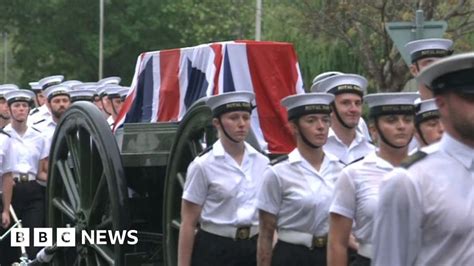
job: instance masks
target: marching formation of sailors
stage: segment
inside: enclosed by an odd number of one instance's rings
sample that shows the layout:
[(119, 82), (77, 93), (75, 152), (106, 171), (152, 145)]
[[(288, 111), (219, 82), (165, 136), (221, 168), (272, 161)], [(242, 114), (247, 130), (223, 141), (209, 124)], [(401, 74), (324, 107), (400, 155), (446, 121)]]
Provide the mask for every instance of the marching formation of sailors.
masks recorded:
[[(48, 158), (53, 136), (60, 119), (73, 102), (82, 101), (88, 101), (95, 104), (100, 91), (107, 86), (114, 86), (116, 93), (110, 93), (110, 100), (113, 104), (111, 118), (115, 119), (121, 104), (128, 92), (128, 88), (119, 86), (120, 78), (116, 77), (106, 78), (98, 82), (89, 82), (85, 83), (75, 80), (69, 80), (65, 81), (63, 75), (54, 75), (42, 79), (37, 82), (30, 82), (31, 89), (21, 89), (13, 84), (0, 84), (0, 197), (1, 225), (0, 234), (1, 236), (12, 223), (9, 206), (12, 206), (18, 218), (22, 220), (22, 226), (31, 229), (45, 226), (46, 189), (48, 172)], [(19, 259), (20, 249), (10, 247), (10, 239), (7, 238), (0, 242), (0, 265), (10, 265)], [(34, 259), (40, 248), (36, 247), (28, 247), (26, 251), (29, 258)], [(106, 113), (101, 110), (105, 117)]]
[[(178, 265), (450, 265), (474, 265), (474, 78), (474, 53), (452, 55), (452, 41), (444, 39), (423, 39), (408, 43), (405, 47), (411, 56), (410, 72), (418, 82), (418, 93), (367, 93), (368, 81), (361, 75), (331, 71), (315, 76), (309, 93), (289, 96), (280, 101), (287, 113), (288, 125), (297, 144), (293, 151), (270, 162), (260, 149), (247, 143), (246, 139), (251, 129), (250, 118), (254, 105), (254, 94), (250, 92), (230, 92), (209, 97), (207, 103), (213, 114), (212, 122), (218, 133), (218, 140), (206, 149), (189, 165), (182, 195), (181, 224), (178, 247)], [(26, 228), (45, 227), (45, 188), (47, 184), (49, 152), (55, 129), (63, 114), (76, 101), (86, 101), (95, 104), (112, 128), (129, 88), (121, 86), (119, 77), (108, 77), (97, 82), (65, 81), (63, 76), (55, 75), (30, 83), (31, 90), (23, 90), (12, 84), (0, 85), (0, 148), (1, 234), (11, 225), (10, 204)], [(0, 264), (10, 264), (18, 258), (17, 251), (6, 245), (7, 240), (0, 242)], [(29, 258), (34, 258), (38, 248), (27, 248)], [(362, 117), (365, 103), (369, 109), (367, 123)]]
[[(293, 151), (272, 161), (261, 174), (247, 177), (261, 185), (253, 201), (241, 201), (246, 194), (241, 191), (244, 179), (235, 177), (231, 171), (223, 172), (221, 164), (214, 169), (203, 162), (224, 153), (236, 168), (245, 168), (245, 164), (234, 159), (229, 151), (211, 146), (189, 166), (183, 195), (182, 216), (178, 257), (180, 266), (201, 265), (255, 265), (252, 258), (244, 263), (233, 256), (248, 256), (253, 253), (257, 241), (256, 265), (474, 265), (474, 79), (474, 53), (451, 56), (452, 41), (443, 39), (426, 39), (408, 43), (406, 47), (411, 52), (412, 62), (410, 70), (419, 83), (419, 93), (376, 93), (366, 95), (367, 81), (363, 76), (332, 71), (320, 74), (313, 81), (310, 93), (290, 96), (282, 100), (282, 105), (287, 108), (288, 124), (298, 145)], [(258, 209), (259, 231), (255, 232), (255, 220), (243, 222), (237, 218), (244, 208), (251, 213)], [(364, 103), (368, 106), (368, 128), (362, 116)], [(219, 129), (220, 139), (231, 139), (225, 130)], [(244, 241), (240, 238), (242, 230), (246, 231)], [(233, 208), (226, 204), (233, 200)], [(213, 100), (207, 102), (213, 109)]]

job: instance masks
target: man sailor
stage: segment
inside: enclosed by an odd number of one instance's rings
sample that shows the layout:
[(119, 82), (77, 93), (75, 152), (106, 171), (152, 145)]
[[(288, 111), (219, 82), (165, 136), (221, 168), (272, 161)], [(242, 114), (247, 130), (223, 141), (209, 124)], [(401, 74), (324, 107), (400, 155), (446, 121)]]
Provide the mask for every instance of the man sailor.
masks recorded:
[[(434, 38), (429, 38), (427, 39), (421, 39), (409, 42), (405, 45), (405, 49), (407, 50), (411, 57), (411, 65), (409, 66), (410, 72), (413, 77), (417, 77), (420, 72), (425, 68), (434, 62), (444, 57), (451, 55), (453, 51), (451, 50), (453, 43), (450, 39)], [(418, 90), (420, 94), (420, 98), (423, 100), (428, 99), (433, 97), (432, 93), (424, 84), (418, 83)]]
[(314, 90), (329, 93), (335, 95), (335, 100), (331, 105), (333, 110), (331, 117), (332, 124), (329, 133), (327, 142), (324, 146), (325, 152), (331, 153), (340, 159), (343, 164), (348, 164), (363, 157), (374, 150), (375, 148), (369, 141), (368, 135), (357, 129), (361, 120), (363, 101), (363, 97), (366, 91), (367, 85), (367, 81), (364, 77), (354, 74), (338, 74), (322, 79)]
[(375, 224), (372, 237), (374, 249), (373, 265), (474, 265), (474, 115), (474, 52), (447, 57), (435, 62), (425, 69), (417, 76), (417, 80), (431, 90), (435, 99), (445, 131), (438, 145), (432, 145), (413, 155), (403, 168), (397, 168), (387, 175), (385, 183), (381, 185), (379, 204), (374, 216)]
[[(33, 124), (46, 119), (47, 118), (51, 116), (51, 114), (49, 111), (47, 106), (43, 104), (40, 107), (36, 108), (30, 112), (30, 117), (28, 120), (29, 125), (33, 125)], [(46, 77), (38, 81), (40, 87), (43, 93), (48, 87), (60, 84), (64, 79), (64, 76), (60, 75), (56, 75), (52, 76)]]

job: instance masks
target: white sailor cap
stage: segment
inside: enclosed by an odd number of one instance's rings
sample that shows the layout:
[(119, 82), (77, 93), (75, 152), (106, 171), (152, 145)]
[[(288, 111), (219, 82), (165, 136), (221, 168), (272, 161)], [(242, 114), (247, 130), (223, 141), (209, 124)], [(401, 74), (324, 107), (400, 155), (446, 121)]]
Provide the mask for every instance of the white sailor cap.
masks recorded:
[(64, 79), (64, 76), (62, 75), (53, 75), (55, 76), (50, 76), (43, 78), (40, 80), (38, 82), (41, 87), (42, 90), (44, 90), (49, 87), (52, 86), (60, 84)]
[(452, 54), (451, 48), (453, 44), (452, 40), (439, 38), (431, 38), (427, 39), (422, 39), (409, 42), (405, 46), (405, 48), (410, 55), (412, 63), (414, 63), (418, 60), (425, 58), (434, 57), (444, 57), (448, 56)]
[(449, 90), (453, 90), (467, 94), (474, 94), (474, 52), (470, 52), (447, 57), (435, 62), (424, 69), (421, 72), (417, 77), (417, 80), (425, 85), (432, 90), (435, 95)]
[(120, 97), (122, 100), (123, 101), (124, 101), (129, 92), (130, 88), (131, 87), (122, 87), (122, 88), (119, 92)]
[(321, 81), (327, 78), (332, 76), (337, 75), (343, 74), (342, 72), (334, 71), (327, 71), (329, 72), (324, 72), (318, 75), (313, 79), (311, 89), (310, 87), (311, 92), (326, 92), (323, 90), (319, 89), (319, 85)]
[(35, 91), (41, 91), (42, 88), (40, 84), (38, 83), (40, 82), (29, 82), (29, 84), (32, 90)]
[(110, 84), (110, 85), (105, 86), (102, 92), (102, 94), (107, 96), (109, 99), (114, 98), (119, 98), (120, 96), (120, 91), (123, 90), (123, 87), (119, 85), (114, 85)]
[(83, 87), (85, 88), (70, 90), (70, 92), (69, 93), (71, 98), (71, 102), (80, 101), (92, 101), (97, 93), (95, 88), (89, 87)]
[(94, 89), (96, 92), (95, 94), (97, 94), (97, 90), (98, 84), (95, 82), (85, 82), (78, 84), (74, 85), (71, 87), (71, 91), (81, 90), (88, 89)]
[(97, 93), (101, 98), (107, 95), (107, 94), (110, 89), (108, 88), (117, 88), (114, 90), (118, 90), (121, 86), (117, 84), (109, 84), (101, 85), (98, 83), (97, 82), (98, 86), (97, 89), (96, 87)]
[(63, 95), (70, 96), (69, 91), (70, 91), (69, 86), (61, 84), (57, 85), (51, 86), (44, 90), (45, 97), (49, 100), (47, 101), (51, 101), (52, 98), (56, 96)]
[(5, 95), (4, 95), (9, 105), (13, 103), (14, 102), (22, 101), (27, 102), (30, 104), (32, 104), (35, 97), (35, 95), (32, 91), (24, 89), (21, 89), (17, 90), (13, 90), (5, 93)]
[(2, 84), (1, 86), (0, 84), (0, 89), (8, 89), (13, 90), (17, 90), (20, 88), (17, 85), (13, 84)]
[(419, 93), (409, 93), (397, 92), (395, 93), (378, 93), (366, 95), (364, 98), (364, 102), (366, 102), (369, 108), (369, 117), (374, 118), (382, 115), (401, 114), (408, 114), (415, 115), (415, 108), (414, 101), (419, 97)]
[(415, 120), (415, 124), (419, 124), (424, 121), (434, 118), (439, 118), (440, 114), (437, 106), (435, 102), (435, 99), (427, 99), (429, 100), (425, 100), (417, 102), (415, 100), (416, 115)]
[(97, 83), (100, 85), (114, 84), (117, 85), (120, 83), (121, 79), (120, 77), (116, 76), (112, 76), (110, 77), (104, 78), (98, 81)]
[(0, 85), (0, 98), (5, 98), (4, 96), (7, 92), (17, 90), (19, 90), (19, 87), (17, 85), (13, 84), (2, 84), (4, 85)]
[(335, 95), (328, 93), (308, 93), (304, 94), (300, 94), (288, 96), (281, 100), (281, 104), (287, 108), (288, 114), (288, 120), (298, 118), (304, 115), (318, 113), (327, 114), (331, 113), (331, 109), (330, 104), (334, 101)]
[(256, 96), (250, 92), (229, 92), (221, 94), (212, 96), (207, 99), (207, 104), (211, 109), (214, 117), (217, 117), (224, 113), (235, 111), (243, 111), (252, 112), (252, 102)]
[(364, 77), (356, 74), (337, 74), (339, 75), (334, 75), (326, 78), (321, 81), (318, 85), (318, 91), (322, 92), (331, 93), (335, 95), (342, 93), (354, 93), (360, 95), (361, 97), (366, 93), (368, 82)]
[(63, 82), (62, 81), (61, 85), (65, 85), (69, 87), (70, 88), (71, 88), (76, 85), (80, 84), (83, 82), (76, 80), (68, 80)]

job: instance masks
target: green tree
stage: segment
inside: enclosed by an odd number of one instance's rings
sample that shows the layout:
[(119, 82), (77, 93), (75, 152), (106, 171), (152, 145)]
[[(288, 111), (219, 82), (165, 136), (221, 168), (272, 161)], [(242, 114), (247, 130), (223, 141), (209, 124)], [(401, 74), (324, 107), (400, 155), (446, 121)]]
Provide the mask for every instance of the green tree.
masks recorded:
[[(414, 21), (415, 7), (411, 1), (376, 0), (343, 1), (316, 1), (304, 0), (303, 19), (307, 25), (307, 30), (313, 35), (315, 40), (320, 40), (322, 36), (346, 43), (356, 56), (374, 85), (380, 90), (395, 91), (400, 91), (409, 78), (407, 67), (396, 50), (385, 29), (385, 23), (393, 21)], [(472, 49), (472, 43), (466, 43), (467, 37), (474, 29), (474, 2), (465, 0), (452, 1), (443, 1), (430, 0), (419, 2), (420, 6), (425, 12), (426, 20), (445, 20), (450, 24), (446, 36), (454, 40), (458, 51), (468, 50)]]

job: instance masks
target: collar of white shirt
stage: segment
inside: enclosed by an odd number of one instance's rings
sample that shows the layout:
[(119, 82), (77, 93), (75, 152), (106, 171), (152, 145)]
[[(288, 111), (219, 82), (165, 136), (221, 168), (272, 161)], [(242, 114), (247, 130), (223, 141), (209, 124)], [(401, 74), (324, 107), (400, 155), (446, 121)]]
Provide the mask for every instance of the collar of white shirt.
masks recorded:
[(374, 152), (371, 152), (364, 158), (363, 163), (366, 164), (375, 164), (378, 168), (387, 169), (392, 169), (394, 168), (392, 164), (377, 155), (376, 151), (372, 151)]
[(473, 163), (474, 159), (474, 149), (462, 143), (455, 139), (446, 132), (445, 132), (440, 142), (440, 149), (446, 153), (450, 156), (457, 160), (468, 169), (470, 169)]
[(12, 128), (11, 124), (7, 124), (9, 125), (5, 126), (4, 131), (11, 135), (13, 137), (19, 139), (24, 139), (28, 138), (31, 134), (36, 135), (34, 134), (39, 134), (39, 132), (31, 127), (32, 126), (28, 126), (23, 136), (21, 136)]
[[(225, 156), (225, 152), (224, 148), (220, 139), (214, 143), (212, 148), (213, 154), (216, 157), (221, 157)], [(245, 153), (252, 156), (259, 152), (249, 144), (245, 142), (244, 141), (245, 149)]]
[[(301, 162), (304, 160), (304, 159), (301, 154), (297, 148), (296, 148), (289, 154), (288, 155), (288, 159), (290, 164)], [(325, 156), (324, 159), (328, 159), (330, 161), (339, 161), (339, 159), (335, 156), (329, 153), (325, 153), (324, 156)]]
[[(359, 144), (360, 143), (364, 140), (364, 135), (358, 130), (356, 130), (356, 134), (354, 140), (352, 141), (350, 146), (354, 146)], [(338, 142), (344, 145), (345, 145), (335, 133), (333, 129), (331, 128), (329, 128), (328, 137), (328, 139), (331, 138), (335, 139)]]
[(48, 109), (46, 104), (41, 105), (43, 106), (38, 107), (39, 111), (38, 113), (42, 115), (44, 114), (48, 114), (50, 113), (49, 109)]

